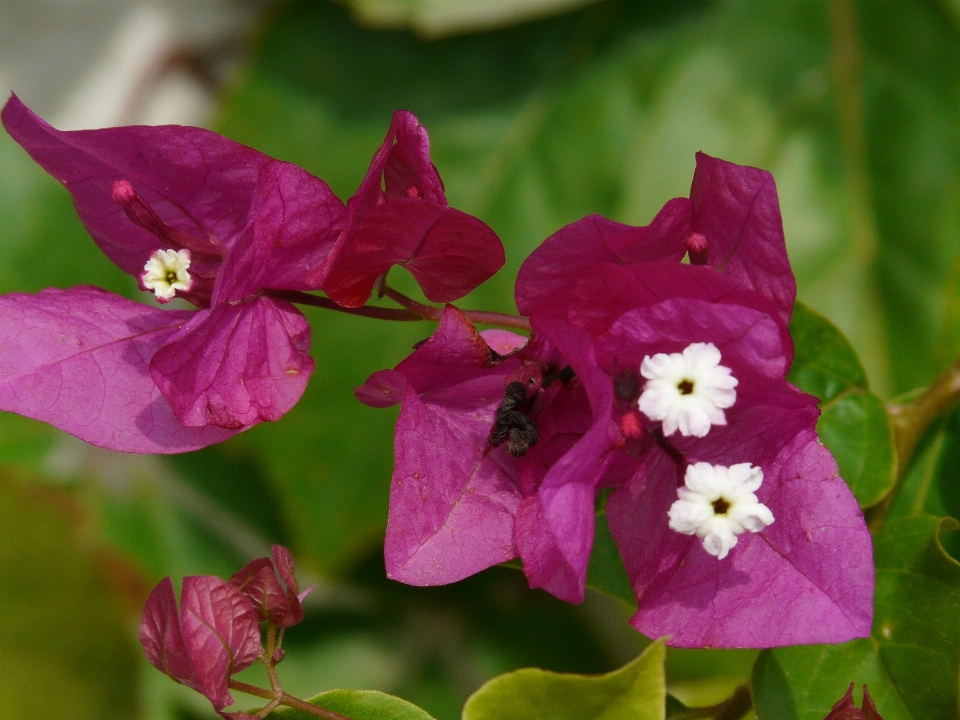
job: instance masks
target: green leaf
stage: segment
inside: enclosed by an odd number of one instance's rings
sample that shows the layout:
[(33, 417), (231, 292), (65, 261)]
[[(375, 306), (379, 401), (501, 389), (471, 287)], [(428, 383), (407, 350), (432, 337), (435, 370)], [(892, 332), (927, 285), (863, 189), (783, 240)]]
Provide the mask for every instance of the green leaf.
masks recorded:
[[(407, 701), (378, 691), (366, 690), (347, 690), (341, 689), (328, 691), (309, 699), (310, 703), (344, 715), (354, 720), (434, 720), (429, 714)], [(283, 707), (271, 714), (277, 717), (292, 720), (315, 720), (315, 716), (304, 711), (287, 707)]]
[(795, 356), (787, 379), (803, 390), (815, 396), (825, 403), (852, 388), (867, 389), (867, 379), (856, 353), (842, 332), (825, 318), (802, 303), (796, 302), (789, 327), (795, 346)]
[(822, 405), (822, 414), (818, 422), (818, 430), (823, 442), (831, 451), (837, 462), (841, 475), (853, 491), (861, 507), (867, 507), (878, 502), (892, 490), (896, 481), (897, 463), (892, 424), (883, 402), (873, 393), (853, 389)]
[[(960, 475), (960, 408), (955, 408), (952, 412), (941, 417), (923, 436), (903, 476), (900, 487), (888, 513), (887, 521), (920, 514), (947, 515), (960, 519), (960, 484), (957, 480)], [(959, 537), (955, 534), (943, 539), (949, 547), (960, 549)], [(960, 553), (954, 552), (954, 557), (960, 557)]]
[(605, 512), (601, 511), (596, 514), (595, 536), (587, 573), (587, 587), (618, 599), (635, 608), (636, 600), (620, 554), (608, 527)]
[(637, 659), (620, 669), (604, 675), (590, 676), (554, 673), (533, 668), (523, 669), (494, 678), (474, 693), (464, 707), (463, 720), (657, 720), (665, 718), (666, 696), (664, 672), (665, 649), (662, 642), (657, 642), (646, 649)]
[(867, 684), (884, 720), (956, 720), (958, 708), (957, 676), (960, 665), (960, 625), (957, 621), (960, 604), (960, 564), (944, 551), (940, 534), (960, 529), (957, 520), (923, 515), (887, 522), (876, 539), (875, 556), (877, 568), (874, 623), (870, 638), (834, 645), (800, 646), (764, 651), (753, 668), (753, 694), (759, 720), (821, 720), (850, 683)]
[(821, 416), (817, 425), (821, 438), (836, 459), (841, 475), (853, 491), (861, 507), (867, 507), (880, 501), (895, 486), (897, 466), (892, 424), (881, 399), (867, 390), (867, 378), (854, 350), (843, 334), (825, 318), (798, 301), (794, 307), (790, 328), (795, 345), (795, 357), (787, 379), (805, 391), (821, 399)]

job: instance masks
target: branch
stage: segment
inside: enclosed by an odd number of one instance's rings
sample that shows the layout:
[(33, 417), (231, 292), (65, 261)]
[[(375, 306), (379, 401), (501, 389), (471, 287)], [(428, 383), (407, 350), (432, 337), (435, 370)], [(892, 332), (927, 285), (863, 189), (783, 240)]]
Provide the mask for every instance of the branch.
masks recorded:
[[(376, 286), (379, 292), (402, 306), (426, 319), (438, 321), (442, 318), (443, 308), (422, 304), (388, 286), (384, 279)], [(461, 310), (468, 319), (475, 323), (489, 324), (526, 330), (531, 330), (529, 319), (523, 316), (516, 316), (498, 312)]]
[[(352, 720), (348, 717), (319, 706), (314, 705), (290, 695), (284, 692), (280, 699), (280, 704), (295, 708), (326, 720)], [(273, 691), (236, 680), (230, 678), (228, 686), (232, 689), (269, 700), (273, 700), (275, 696)]]
[(266, 290), (265, 295), (286, 300), (293, 303), (321, 308), (358, 316), (395, 321), (419, 321), (425, 319), (425, 315), (408, 310), (402, 310), (369, 306), (364, 306), (356, 308), (350, 308), (342, 306), (327, 298), (317, 296), (306, 292), (289, 290)]
[(893, 424), (895, 444), (898, 454), (898, 475), (902, 474), (920, 438), (931, 424), (960, 396), (960, 358), (955, 363), (939, 376), (919, 397), (905, 404), (887, 406)]
[(892, 504), (907, 466), (920, 439), (932, 423), (952, 405), (960, 396), (960, 358), (945, 371), (920, 395), (908, 403), (887, 405), (887, 411), (891, 419), (898, 462), (897, 473), (897, 484), (881, 501), (865, 511), (869, 527), (874, 531), (878, 530), (886, 516)]

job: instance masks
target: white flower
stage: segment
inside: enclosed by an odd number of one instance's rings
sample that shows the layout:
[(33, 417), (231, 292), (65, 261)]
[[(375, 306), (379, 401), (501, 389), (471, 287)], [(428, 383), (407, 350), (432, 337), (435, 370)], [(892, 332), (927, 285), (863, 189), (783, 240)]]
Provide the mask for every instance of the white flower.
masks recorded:
[(662, 421), (662, 434), (669, 436), (679, 429), (683, 436), (705, 437), (713, 425), (726, 425), (724, 410), (735, 404), (738, 381), (727, 367), (720, 365), (721, 353), (713, 343), (692, 343), (681, 353), (660, 353), (643, 358), (640, 372), (647, 381), (638, 402), (639, 408), (649, 419)]
[(192, 285), (192, 279), (188, 271), (191, 262), (189, 250), (183, 249), (177, 251), (161, 249), (155, 252), (144, 266), (144, 272), (140, 278), (143, 287), (153, 291), (160, 302), (167, 302), (173, 298), (177, 290), (189, 291)]
[(754, 493), (763, 483), (763, 471), (749, 463), (741, 463), (728, 467), (699, 462), (688, 466), (685, 475), (685, 486), (678, 489), (679, 499), (673, 503), (668, 512), (670, 528), (676, 532), (700, 537), (707, 552), (722, 560), (737, 543), (737, 536), (745, 531), (758, 532), (775, 521), (772, 512), (758, 500)]

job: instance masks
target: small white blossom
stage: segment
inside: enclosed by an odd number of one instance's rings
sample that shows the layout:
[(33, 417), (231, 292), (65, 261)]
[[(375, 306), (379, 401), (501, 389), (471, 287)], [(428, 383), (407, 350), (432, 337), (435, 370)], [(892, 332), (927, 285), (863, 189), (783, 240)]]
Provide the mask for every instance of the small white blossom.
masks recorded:
[(662, 433), (668, 437), (678, 429), (683, 436), (705, 437), (713, 425), (726, 425), (726, 419), (723, 409), (731, 407), (735, 402), (738, 381), (727, 367), (720, 365), (721, 353), (713, 343), (692, 343), (681, 353), (660, 353), (643, 358), (640, 372), (647, 381), (638, 402), (639, 408), (649, 419), (662, 421)]
[(728, 467), (700, 462), (688, 465), (685, 476), (685, 486), (678, 489), (679, 499), (673, 503), (668, 512), (670, 528), (677, 532), (702, 538), (704, 548), (719, 559), (723, 559), (737, 543), (737, 536), (745, 531), (758, 532), (775, 521), (770, 509), (758, 501), (755, 492), (763, 482), (763, 471), (749, 463), (741, 463)]
[(191, 262), (189, 250), (183, 249), (177, 251), (161, 249), (155, 252), (144, 266), (144, 272), (140, 278), (143, 287), (154, 292), (160, 302), (170, 301), (178, 290), (189, 291), (192, 285), (192, 279), (188, 271)]

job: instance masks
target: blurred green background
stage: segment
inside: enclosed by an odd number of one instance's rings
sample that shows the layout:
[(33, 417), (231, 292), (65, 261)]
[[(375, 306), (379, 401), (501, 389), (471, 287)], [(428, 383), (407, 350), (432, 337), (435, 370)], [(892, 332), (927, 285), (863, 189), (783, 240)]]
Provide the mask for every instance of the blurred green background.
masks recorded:
[[(359, 0), (343, 3), (300, 1), (245, 6), (245, 23), (227, 37), (172, 46), (129, 91), (155, 101), (166, 77), (184, 76), (207, 93), (209, 127), (323, 177), (344, 200), (355, 190), (397, 107), (413, 110), (426, 126), (451, 204), (488, 222), (504, 241), (508, 261), (502, 273), (463, 301), (465, 307), (513, 311), (512, 284), (522, 259), (550, 233), (590, 212), (645, 225), (668, 198), (687, 194), (697, 150), (774, 173), (800, 298), (846, 332), (864, 361), (873, 389), (886, 398), (928, 383), (960, 350), (960, 0), (552, 0)], [(494, 675), (525, 665), (575, 672), (607, 671), (632, 658), (646, 641), (625, 624), (630, 608), (595, 594), (578, 608), (531, 590), (517, 571), (498, 567), (450, 588), (413, 589), (384, 580), (381, 549), (392, 460), (393, 412), (365, 408), (352, 392), (371, 372), (397, 363), (432, 325), (398, 326), (310, 310), (317, 370), (302, 402), (279, 423), (260, 426), (220, 446), (174, 458), (135, 457), (99, 450), (40, 424), (10, 415), (0, 415), (0, 705), (4, 718), (197, 718), (214, 717), (203, 699), (149, 668), (135, 640), (140, 608), (148, 590), (164, 575), (229, 574), (277, 541), (291, 547), (304, 575), (318, 583), (304, 625), (290, 632), (281, 676), (289, 693), (307, 695), (335, 687), (379, 688), (417, 703), (441, 720), (456, 719), (468, 694)], [(136, 285), (98, 253), (74, 214), (67, 194), (4, 135), (0, 140), (0, 292), (90, 283), (136, 298)], [(749, 675), (753, 652), (670, 652), (669, 688), (683, 699), (708, 705)], [(13, 87), (30, 106), (30, 90)]]

